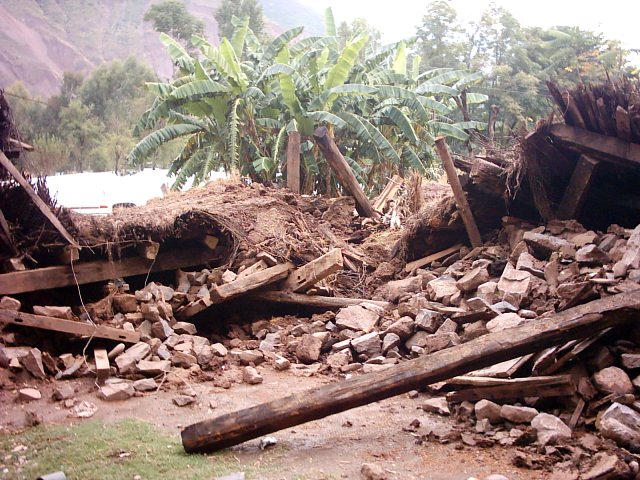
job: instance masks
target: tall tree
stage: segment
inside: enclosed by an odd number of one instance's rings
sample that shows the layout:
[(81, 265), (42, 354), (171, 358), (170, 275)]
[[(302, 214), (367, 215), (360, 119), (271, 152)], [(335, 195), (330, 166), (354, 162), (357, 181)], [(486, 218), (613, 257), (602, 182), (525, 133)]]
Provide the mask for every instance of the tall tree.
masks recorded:
[(260, 38), (264, 37), (264, 18), (262, 6), (259, 0), (223, 0), (221, 4), (215, 12), (214, 15), (218, 25), (218, 35), (220, 39), (225, 38), (231, 39), (235, 30), (233, 20), (233, 16), (242, 19), (249, 18), (249, 27), (256, 37)]
[(204, 23), (193, 15), (189, 13), (184, 3), (179, 0), (164, 0), (163, 2), (152, 5), (144, 16), (144, 21), (152, 22), (153, 27), (156, 31), (170, 35), (184, 41), (189, 41), (192, 35), (202, 35), (204, 31)]
[(451, 5), (450, 0), (433, 0), (427, 6), (427, 11), (422, 20), (422, 25), (417, 29), (418, 47), (425, 69), (440, 68), (444, 67), (457, 68), (461, 66), (461, 59), (463, 48), (461, 35), (463, 31), (458, 21), (456, 9)]

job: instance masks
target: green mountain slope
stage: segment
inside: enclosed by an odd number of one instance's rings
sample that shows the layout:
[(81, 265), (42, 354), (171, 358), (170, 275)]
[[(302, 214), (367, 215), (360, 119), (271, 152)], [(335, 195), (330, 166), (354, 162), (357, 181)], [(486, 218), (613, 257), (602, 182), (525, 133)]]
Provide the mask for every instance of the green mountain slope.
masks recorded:
[[(142, 21), (144, 14), (151, 4), (160, 0), (0, 0), (0, 17), (3, 21), (0, 32), (0, 89), (21, 80), (34, 95), (47, 96), (57, 92), (64, 70), (87, 72), (103, 62), (132, 55), (144, 60), (155, 70), (160, 78), (167, 78), (172, 72), (171, 64), (158, 38), (158, 34)], [(265, 14), (270, 33), (275, 34), (294, 26), (305, 25), (308, 35), (322, 33), (322, 17), (297, 0), (263, 0)], [(207, 38), (217, 41), (217, 26), (213, 14), (221, 0), (184, 0), (189, 11), (205, 22)]]

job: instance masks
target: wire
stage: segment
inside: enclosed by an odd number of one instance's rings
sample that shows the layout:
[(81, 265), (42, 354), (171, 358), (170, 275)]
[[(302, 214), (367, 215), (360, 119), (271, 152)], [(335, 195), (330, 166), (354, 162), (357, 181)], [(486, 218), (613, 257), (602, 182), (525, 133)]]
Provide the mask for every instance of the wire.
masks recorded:
[[(74, 267), (73, 255), (70, 255), (70, 264), (72, 272), (77, 289), (80, 301), (84, 312), (91, 323), (94, 327), (94, 330), (89, 338), (82, 351), (82, 354), (85, 364), (91, 373), (97, 373), (89, 367), (86, 357), (86, 351), (94, 337), (97, 330), (97, 326), (91, 317), (87, 309), (83, 300), (79, 283), (75, 272)], [(95, 385), (98, 386), (96, 377)]]
[(8, 93), (5, 89), (4, 94), (4, 95), (29, 101), (36, 103), (39, 103), (44, 105), (48, 105), (48, 103), (44, 101), (37, 99), (32, 98), (19, 95), (9, 92)]

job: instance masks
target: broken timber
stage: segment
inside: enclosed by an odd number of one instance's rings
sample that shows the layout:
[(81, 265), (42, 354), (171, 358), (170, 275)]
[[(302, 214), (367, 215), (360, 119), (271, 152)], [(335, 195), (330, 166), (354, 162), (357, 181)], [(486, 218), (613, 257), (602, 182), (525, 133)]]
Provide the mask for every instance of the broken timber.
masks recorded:
[(6, 322), (18, 325), (73, 334), (113, 340), (129, 343), (137, 343), (140, 339), (140, 333), (111, 327), (95, 325), (81, 322), (25, 313), (6, 310), (0, 310), (0, 321)]
[(143, 275), (150, 271), (155, 272), (205, 264), (215, 258), (215, 253), (205, 247), (189, 249), (177, 250), (169, 252), (160, 252), (154, 262), (138, 257), (129, 257), (111, 261), (94, 261), (75, 263), (72, 269), (69, 265), (57, 266), (0, 274), (0, 295), (8, 295), (63, 287), (78, 284), (80, 285), (136, 275)]
[(568, 185), (564, 193), (556, 215), (558, 219), (564, 220), (574, 218), (578, 215), (586, 197), (588, 190), (592, 183), (597, 166), (599, 162), (585, 155), (581, 155), (577, 164), (573, 172)]
[(622, 324), (637, 316), (640, 310), (640, 289), (593, 301), (548, 317), (534, 320), (514, 328), (488, 334), (466, 343), (425, 356), (385, 370), (348, 379), (340, 382), (293, 394), (267, 403), (199, 422), (186, 427), (181, 433), (183, 446), (187, 452), (208, 452), (232, 446), (256, 437), (390, 397), (512, 358), (534, 352), (571, 339), (583, 338), (603, 329)]
[(435, 261), (437, 261), (459, 251), (463, 244), (457, 244), (453, 246), (439, 252), (437, 252), (417, 260), (411, 262), (406, 264), (405, 269), (406, 272), (410, 272), (416, 269), (427, 265)]
[(45, 203), (36, 193), (31, 186), (9, 159), (0, 150), (0, 165), (6, 169), (15, 179), (25, 191), (33, 202), (56, 229), (69, 244), (78, 247), (77, 243), (74, 239), (68, 232), (51, 210)]
[(439, 137), (435, 139), (435, 144), (438, 154), (441, 159), (454, 195), (455, 202), (464, 224), (471, 244), (474, 248), (482, 246), (482, 239), (468, 202), (457, 175), (454, 164), (445, 141), (443, 137)]
[(341, 297), (337, 297), (315, 296), (302, 294), (277, 291), (260, 291), (250, 295), (251, 299), (276, 303), (294, 304), (320, 308), (332, 309), (336, 309), (354, 305), (359, 305), (363, 303), (367, 303), (379, 306), (385, 309), (390, 309), (394, 305), (390, 302)]
[(335, 248), (318, 258), (298, 268), (289, 274), (289, 276), (281, 283), (280, 288), (283, 290), (290, 290), (294, 292), (302, 292), (307, 290), (316, 283), (343, 268), (343, 259), (341, 249)]
[(211, 301), (215, 304), (219, 304), (237, 297), (267, 285), (274, 283), (287, 277), (293, 268), (293, 264), (289, 263), (274, 266), (251, 274), (222, 285), (215, 285), (210, 289)]
[(499, 379), (483, 377), (475, 377), (465, 376), (457, 377), (447, 382), (447, 386), (464, 388), (446, 395), (449, 402), (478, 401), (483, 399), (494, 400), (518, 399), (528, 397), (541, 397), (570, 396), (577, 392), (570, 375), (558, 375), (512, 379)]
[(356, 177), (336, 145), (327, 128), (323, 126), (317, 128), (314, 133), (314, 138), (327, 161), (331, 167), (343, 188), (355, 199), (358, 211), (362, 216), (374, 218), (380, 217), (374, 209), (358, 183)]

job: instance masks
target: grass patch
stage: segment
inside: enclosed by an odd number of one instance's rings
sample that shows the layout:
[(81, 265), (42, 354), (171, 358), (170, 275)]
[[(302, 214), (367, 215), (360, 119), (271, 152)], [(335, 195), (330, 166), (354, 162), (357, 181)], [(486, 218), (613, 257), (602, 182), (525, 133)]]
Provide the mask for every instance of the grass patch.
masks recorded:
[(113, 423), (104, 424), (99, 421), (89, 421), (70, 426), (45, 425), (29, 429), (17, 434), (0, 436), (0, 479), (34, 479), (41, 475), (61, 470), (72, 480), (114, 479), (131, 480), (137, 475), (142, 479), (207, 479), (241, 470), (248, 472), (244, 465), (239, 465), (230, 452), (222, 452), (210, 456), (185, 454), (178, 438), (171, 437), (150, 424), (135, 420), (126, 420)]

